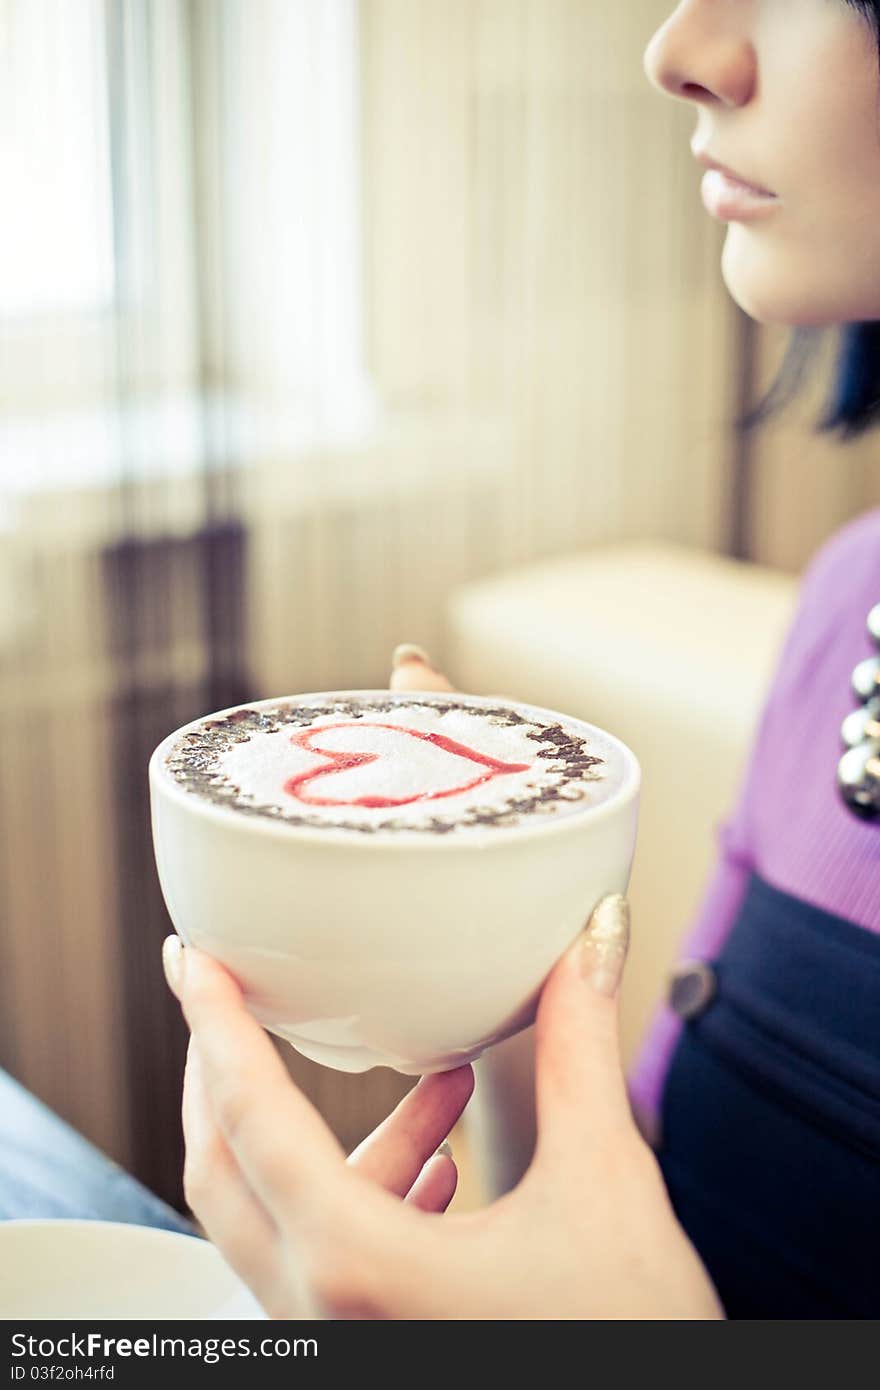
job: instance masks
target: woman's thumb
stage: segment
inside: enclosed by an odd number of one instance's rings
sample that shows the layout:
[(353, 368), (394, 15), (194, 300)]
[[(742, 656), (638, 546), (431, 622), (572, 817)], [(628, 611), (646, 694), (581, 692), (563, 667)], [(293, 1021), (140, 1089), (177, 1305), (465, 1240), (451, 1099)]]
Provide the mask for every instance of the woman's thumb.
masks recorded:
[(540, 1152), (575, 1155), (585, 1139), (633, 1125), (620, 1058), (618, 993), (628, 948), (630, 931), (629, 906), (623, 895), (611, 895), (599, 901), (584, 930), (551, 972), (542, 992), (536, 1022), (536, 1095)]
[(428, 655), (422, 648), (410, 643), (404, 643), (395, 648), (391, 660), (392, 671), (389, 688), (396, 691), (452, 691), (453, 687), (443, 674), (434, 668)]

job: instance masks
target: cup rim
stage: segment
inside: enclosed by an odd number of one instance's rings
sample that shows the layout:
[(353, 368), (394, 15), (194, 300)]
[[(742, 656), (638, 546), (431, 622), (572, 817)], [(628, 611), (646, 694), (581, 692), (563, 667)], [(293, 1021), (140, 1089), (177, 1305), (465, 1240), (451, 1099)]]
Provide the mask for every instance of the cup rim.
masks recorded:
[[(455, 850), (480, 849), (508, 844), (511, 840), (575, 832), (587, 820), (606, 819), (638, 795), (641, 785), (641, 767), (633, 750), (614, 734), (575, 716), (526, 702), (452, 691), (395, 691), (386, 688), (306, 692), (238, 703), (219, 711), (204, 714), (169, 733), (153, 751), (147, 768), (153, 800), (158, 791), (194, 814), (225, 825), (236, 823), (243, 831), (296, 841), (315, 847), (343, 845), (369, 851), (432, 850), (440, 853)], [(262, 709), (298, 701), (360, 697), (383, 697), (405, 704), (415, 696), (429, 703), (442, 703), (452, 695), (461, 704), (479, 708), (494, 708), (501, 702), (529, 714), (569, 722), (608, 741), (622, 759), (624, 769), (619, 787), (598, 805), (552, 820), (495, 829), (469, 830), (465, 836), (436, 836), (415, 832), (372, 836), (354, 833), (343, 828), (303, 826), (255, 815), (242, 816), (238, 810), (218, 805), (180, 787), (163, 763), (168, 750), (182, 735), (212, 719), (219, 719), (242, 709)]]

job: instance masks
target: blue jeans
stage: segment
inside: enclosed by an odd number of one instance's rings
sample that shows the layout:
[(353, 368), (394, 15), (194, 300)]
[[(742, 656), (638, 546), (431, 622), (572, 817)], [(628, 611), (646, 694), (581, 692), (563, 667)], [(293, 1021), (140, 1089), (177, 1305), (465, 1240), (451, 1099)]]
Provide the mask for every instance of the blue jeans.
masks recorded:
[(0, 1070), (0, 1220), (31, 1218), (60, 1218), (104, 1220), (156, 1227), (192, 1235), (197, 1234), (193, 1226), (109, 1159), (5, 1073)]

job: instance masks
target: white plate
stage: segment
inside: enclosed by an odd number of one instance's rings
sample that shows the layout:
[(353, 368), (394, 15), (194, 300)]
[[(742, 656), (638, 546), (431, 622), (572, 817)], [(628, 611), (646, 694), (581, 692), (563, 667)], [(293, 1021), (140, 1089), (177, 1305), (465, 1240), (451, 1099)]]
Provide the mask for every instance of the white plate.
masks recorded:
[(258, 1319), (266, 1315), (210, 1242), (172, 1232), (141, 1226), (95, 1221), (63, 1220), (14, 1220), (0, 1222), (0, 1318), (34, 1319)]

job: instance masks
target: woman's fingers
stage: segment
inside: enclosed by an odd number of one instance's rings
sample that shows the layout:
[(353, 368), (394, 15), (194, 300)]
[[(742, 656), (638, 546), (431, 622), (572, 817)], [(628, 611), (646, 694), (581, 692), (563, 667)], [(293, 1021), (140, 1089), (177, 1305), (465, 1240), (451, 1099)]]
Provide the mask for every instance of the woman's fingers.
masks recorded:
[(279, 1277), (279, 1230), (246, 1182), (235, 1159), (215, 1121), (205, 1089), (196, 1043), (190, 1039), (184, 1083), (182, 1114), (186, 1153), (184, 1184), (187, 1201), (213, 1243), (217, 1245), (230, 1265), (257, 1295), (266, 1294)]
[(406, 1203), (425, 1212), (434, 1213), (445, 1212), (455, 1193), (458, 1180), (458, 1171), (453, 1158), (449, 1155), (435, 1154), (427, 1163), (405, 1199)]
[(445, 1073), (423, 1077), (380, 1126), (355, 1149), (348, 1161), (362, 1174), (394, 1194), (404, 1197), (419, 1177), (425, 1164), (459, 1119), (473, 1091), (474, 1080), (472, 1068), (468, 1065)]
[(390, 679), (390, 689), (402, 691), (450, 691), (454, 688), (442, 673), (434, 668), (427, 653), (412, 644), (401, 644), (394, 651), (391, 659), (392, 671)]
[(202, 1079), (216, 1123), (252, 1190), (272, 1216), (303, 1185), (325, 1190), (335, 1169), (344, 1173), (342, 1149), (317, 1111), (296, 1088), (262, 1028), (246, 1010), (239, 987), (224, 968), (196, 949), (170, 945), (176, 938), (166, 941), (166, 971), (170, 986), (179, 999), (197, 1045)]
[[(230, 1255), (267, 1311), (275, 1316), (352, 1315), (365, 1310), (378, 1317), (386, 1307), (405, 1306), (434, 1256), (416, 1229), (427, 1218), (345, 1164), (341, 1148), (319, 1114), (297, 1090), (261, 1027), (249, 1016), (235, 981), (217, 962), (171, 937), (165, 946), (166, 974), (189, 1022), (198, 1060), (187, 1102), (188, 1143), (200, 1144), (199, 1133), (208, 1135), (214, 1161), (224, 1158), (204, 1129), (212, 1118), (247, 1187), (280, 1234), (272, 1256), (263, 1260), (268, 1244), (242, 1250), (228, 1223), (207, 1194), (209, 1176), (190, 1178), (200, 1214), (220, 1247)], [(440, 1181), (432, 1176), (428, 1200), (439, 1205), (445, 1198)], [(241, 1187), (233, 1188), (233, 1202), (245, 1203)], [(246, 1205), (238, 1209), (241, 1220), (254, 1210)]]

